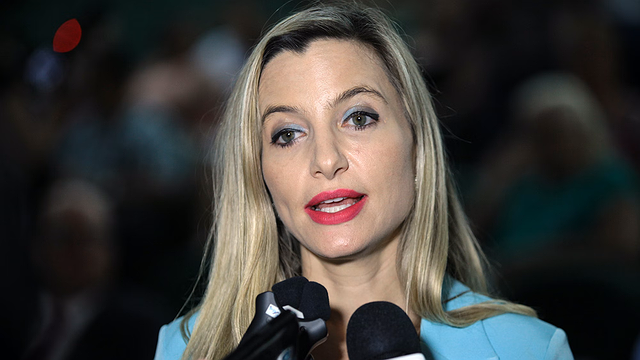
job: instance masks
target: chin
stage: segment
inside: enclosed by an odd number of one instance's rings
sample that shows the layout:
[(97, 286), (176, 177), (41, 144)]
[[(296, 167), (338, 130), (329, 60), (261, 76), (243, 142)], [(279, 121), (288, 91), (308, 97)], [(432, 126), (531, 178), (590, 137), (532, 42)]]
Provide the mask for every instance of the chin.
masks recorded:
[(326, 261), (337, 262), (342, 262), (354, 259), (365, 253), (367, 248), (364, 244), (351, 240), (343, 242), (335, 242), (331, 244), (322, 244), (323, 246), (312, 248), (303, 245), (310, 253), (319, 258)]

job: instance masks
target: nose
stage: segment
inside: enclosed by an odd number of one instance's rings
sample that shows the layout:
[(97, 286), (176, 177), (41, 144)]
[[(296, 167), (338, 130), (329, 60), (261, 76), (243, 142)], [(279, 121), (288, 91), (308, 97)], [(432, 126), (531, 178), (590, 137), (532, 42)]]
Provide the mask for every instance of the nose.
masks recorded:
[(317, 177), (322, 176), (329, 180), (333, 179), (337, 175), (347, 170), (349, 165), (342, 146), (334, 136), (328, 135), (329, 136), (316, 137), (314, 144), (314, 148), (310, 172), (312, 176)]

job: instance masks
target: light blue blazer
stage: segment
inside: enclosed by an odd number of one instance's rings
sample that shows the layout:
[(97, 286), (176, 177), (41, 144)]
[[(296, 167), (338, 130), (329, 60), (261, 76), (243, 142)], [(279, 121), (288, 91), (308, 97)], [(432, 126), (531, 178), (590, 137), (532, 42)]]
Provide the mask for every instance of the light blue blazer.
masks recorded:
[[(545, 359), (573, 359), (566, 335), (564, 331), (538, 319), (522, 315), (510, 314), (503, 314), (477, 322), (467, 327), (459, 328), (432, 322), (423, 319), (421, 323), (420, 336), (423, 353), (427, 359), (440, 360), (508, 360), (515, 359), (522, 360)], [(155, 356), (155, 360), (179, 360), (187, 346), (181, 334), (180, 327), (181, 318), (161, 328)], [(443, 299), (451, 299), (444, 302), (445, 310), (448, 311), (489, 300), (488, 297), (471, 292), (468, 287), (454, 280), (445, 282)], [(190, 331), (197, 320), (197, 316), (192, 316), (188, 324)]]

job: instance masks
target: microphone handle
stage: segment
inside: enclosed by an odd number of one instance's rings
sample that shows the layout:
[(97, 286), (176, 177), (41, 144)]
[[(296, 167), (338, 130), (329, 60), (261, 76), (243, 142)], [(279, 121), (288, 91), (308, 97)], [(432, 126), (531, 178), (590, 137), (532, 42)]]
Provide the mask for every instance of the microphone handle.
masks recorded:
[(255, 314), (252, 321), (240, 342), (239, 347), (249, 338), (258, 333), (271, 321), (280, 314), (281, 311), (277, 305), (273, 292), (268, 291), (260, 294), (256, 297)]
[(295, 354), (291, 352), (290, 360), (303, 360), (308, 358), (312, 350), (326, 340), (328, 334), (324, 319), (306, 320), (298, 319), (293, 312), (280, 308), (277, 303), (273, 292), (269, 291), (260, 294), (256, 297), (255, 314), (252, 321), (236, 349), (251, 348), (256, 345), (247, 345), (257, 337), (264, 337), (265, 329), (269, 328), (269, 331), (277, 331), (282, 323), (282, 320), (275, 324), (271, 324), (278, 318), (286, 313), (293, 316), (298, 325), (298, 334), (295, 349)]
[(326, 340), (328, 333), (324, 319), (316, 319), (311, 321), (299, 321), (300, 331), (298, 338), (298, 343), (297, 347), (298, 351), (296, 358), (302, 360), (307, 359), (311, 351)]
[(224, 360), (277, 360), (292, 359), (297, 351), (297, 340), (299, 329), (297, 318), (291, 311), (285, 311), (277, 317), (266, 324), (266, 326), (256, 333), (249, 336), (245, 336), (236, 349), (225, 357)]

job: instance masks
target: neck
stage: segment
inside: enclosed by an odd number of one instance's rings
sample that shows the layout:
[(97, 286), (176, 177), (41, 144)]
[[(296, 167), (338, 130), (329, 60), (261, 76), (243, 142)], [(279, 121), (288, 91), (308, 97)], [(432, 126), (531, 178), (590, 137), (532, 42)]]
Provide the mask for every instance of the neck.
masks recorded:
[(346, 260), (334, 261), (320, 258), (303, 248), (301, 250), (303, 270), (303, 275), (310, 280), (322, 284), (328, 291), (331, 307), (331, 315), (327, 325), (329, 336), (326, 342), (318, 347), (313, 353), (315, 359), (348, 359), (346, 348), (346, 331), (348, 322), (352, 314), (363, 304), (374, 301), (386, 301), (396, 304), (407, 312), (418, 329), (421, 319), (407, 308), (405, 290), (399, 279), (397, 267), (397, 252), (399, 239), (388, 243), (380, 250), (364, 256), (359, 256)]

